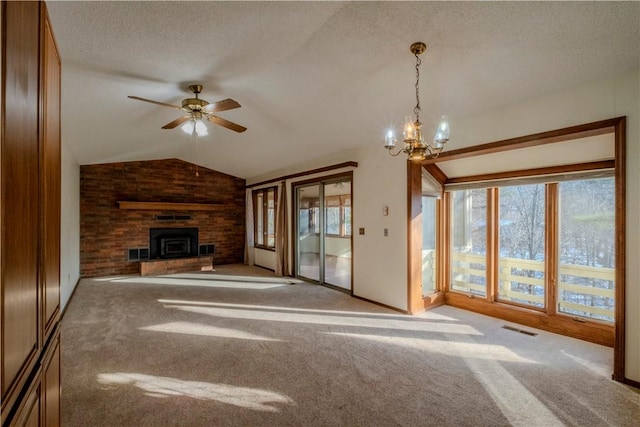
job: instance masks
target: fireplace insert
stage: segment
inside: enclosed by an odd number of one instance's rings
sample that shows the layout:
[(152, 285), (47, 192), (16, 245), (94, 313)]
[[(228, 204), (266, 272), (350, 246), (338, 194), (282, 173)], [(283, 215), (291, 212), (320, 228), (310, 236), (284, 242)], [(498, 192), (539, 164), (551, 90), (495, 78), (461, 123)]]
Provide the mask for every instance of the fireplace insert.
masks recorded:
[(180, 258), (198, 256), (198, 228), (150, 228), (150, 259)]

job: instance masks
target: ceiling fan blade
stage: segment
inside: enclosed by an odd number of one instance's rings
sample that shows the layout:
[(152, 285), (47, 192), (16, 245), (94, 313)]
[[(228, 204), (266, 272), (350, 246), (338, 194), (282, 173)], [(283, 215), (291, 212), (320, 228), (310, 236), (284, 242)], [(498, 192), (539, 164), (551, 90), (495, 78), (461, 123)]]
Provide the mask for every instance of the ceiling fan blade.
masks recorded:
[(182, 110), (182, 108), (178, 106), (175, 106), (170, 104), (152, 100), (147, 99), (135, 96), (128, 96), (128, 98), (132, 99), (151, 103), (172, 108), (179, 109), (177, 110)]
[(210, 113), (228, 110), (241, 107), (239, 103), (232, 99), (226, 99), (220, 101), (208, 104), (202, 108), (205, 113)]
[(247, 128), (219, 117), (212, 115), (208, 115), (208, 120), (214, 123), (239, 133), (246, 131)]
[(162, 129), (172, 129), (180, 125), (190, 119), (191, 117), (190, 115), (186, 115), (180, 117), (169, 123), (163, 126)]

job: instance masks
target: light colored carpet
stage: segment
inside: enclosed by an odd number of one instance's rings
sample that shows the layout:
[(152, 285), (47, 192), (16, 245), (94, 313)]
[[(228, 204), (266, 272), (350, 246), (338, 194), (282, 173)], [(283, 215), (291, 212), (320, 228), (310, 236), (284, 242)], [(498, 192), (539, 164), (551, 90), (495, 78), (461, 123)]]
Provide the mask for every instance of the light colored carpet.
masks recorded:
[(639, 426), (640, 396), (634, 389), (611, 381), (612, 349), (540, 331), (533, 337), (501, 328), (506, 322), (444, 306), (413, 318), (329, 289), (293, 280), (276, 278), (266, 270), (241, 266), (219, 266), (215, 272), (183, 274), (158, 277), (115, 277), (81, 281), (62, 321), (62, 414), (64, 426), (419, 426), (544, 426), (565, 425), (588, 426)]

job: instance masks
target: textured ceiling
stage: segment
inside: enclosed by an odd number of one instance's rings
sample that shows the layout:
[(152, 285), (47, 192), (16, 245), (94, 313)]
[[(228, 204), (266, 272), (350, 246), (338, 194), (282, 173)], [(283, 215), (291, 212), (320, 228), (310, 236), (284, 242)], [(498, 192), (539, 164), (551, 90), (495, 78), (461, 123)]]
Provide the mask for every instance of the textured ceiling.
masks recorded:
[[(442, 114), (448, 114), (452, 124), (451, 149), (455, 148), (455, 121), (476, 113), (578, 84), (638, 69), (640, 61), (640, 3), (630, 2), (189, 2), (47, 2), (63, 63), (63, 138), (80, 164), (176, 157), (243, 178), (250, 178), (297, 163), (359, 146), (381, 149), (385, 127), (399, 124), (415, 105), (415, 62), (408, 45), (419, 40), (429, 45), (421, 66), (421, 117), (428, 127)], [(129, 94), (178, 105), (187, 96), (186, 87), (194, 82), (205, 86), (201, 97), (211, 102), (226, 98), (236, 99), (243, 107), (218, 114), (249, 128), (243, 135), (212, 125), (209, 134), (196, 145), (180, 130), (160, 130), (161, 126), (179, 116), (179, 111), (128, 99)]]

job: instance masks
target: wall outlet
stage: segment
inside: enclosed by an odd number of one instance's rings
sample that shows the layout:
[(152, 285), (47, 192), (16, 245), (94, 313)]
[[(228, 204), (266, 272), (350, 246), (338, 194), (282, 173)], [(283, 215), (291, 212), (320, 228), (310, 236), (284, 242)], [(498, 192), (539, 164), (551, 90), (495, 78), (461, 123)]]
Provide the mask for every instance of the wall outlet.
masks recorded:
[(360, 227), (359, 230), (359, 234), (361, 235), (365, 235), (365, 229), (364, 227)]

